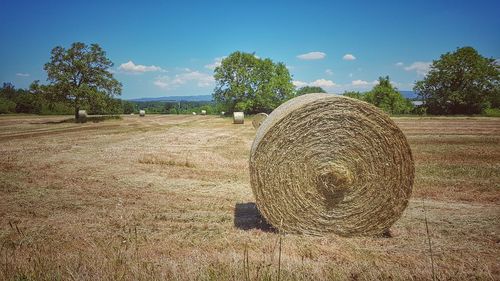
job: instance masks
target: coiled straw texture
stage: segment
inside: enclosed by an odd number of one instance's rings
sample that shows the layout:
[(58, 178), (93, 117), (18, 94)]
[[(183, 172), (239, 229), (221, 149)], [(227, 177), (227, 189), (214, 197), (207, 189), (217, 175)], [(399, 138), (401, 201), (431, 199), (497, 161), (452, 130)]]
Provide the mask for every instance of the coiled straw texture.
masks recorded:
[(264, 113), (259, 113), (255, 115), (252, 121), (252, 124), (255, 129), (258, 129), (262, 123), (268, 116), (268, 114)]
[(293, 99), (281, 105), (266, 118), (258, 130), (251, 149), (250, 164), (250, 174), (251, 184), (258, 208), (267, 221), (280, 230), (291, 233), (300, 233), (318, 235), (325, 233), (335, 233), (342, 236), (376, 235), (384, 232), (399, 218), (406, 207), (411, 194), (414, 177), (414, 165), (410, 148), (404, 135), (392, 120), (383, 112), (370, 104), (346, 97), (328, 94), (308, 94)]

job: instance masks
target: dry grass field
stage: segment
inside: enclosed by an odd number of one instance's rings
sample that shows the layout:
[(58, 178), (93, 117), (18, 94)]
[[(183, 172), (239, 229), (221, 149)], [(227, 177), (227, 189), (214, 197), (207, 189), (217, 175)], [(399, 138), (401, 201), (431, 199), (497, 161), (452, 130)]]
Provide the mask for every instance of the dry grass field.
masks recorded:
[(126, 116), (119, 120), (80, 124), (59, 122), (69, 117), (0, 116), (0, 279), (9, 280), (431, 280), (433, 272), (425, 223), (426, 216), (432, 245), (435, 277), (439, 280), (500, 280), (500, 118), (394, 118), (409, 139), (416, 163), (416, 175), (413, 198), (403, 216), (391, 229), (391, 237), (340, 238), (334, 235), (322, 237), (278, 234), (259, 219), (249, 182), (248, 165), (249, 151), (255, 132), (249, 119), (244, 125), (233, 125), (231, 119), (211, 116)]

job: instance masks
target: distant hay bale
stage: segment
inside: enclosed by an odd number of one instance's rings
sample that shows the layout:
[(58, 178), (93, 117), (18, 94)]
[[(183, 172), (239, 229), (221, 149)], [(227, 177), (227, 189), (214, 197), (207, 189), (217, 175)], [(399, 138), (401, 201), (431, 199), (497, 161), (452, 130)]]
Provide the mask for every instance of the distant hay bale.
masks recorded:
[(78, 110), (78, 122), (83, 123), (85, 123), (87, 120), (87, 114), (86, 110)]
[(206, 115), (206, 110), (201, 110), (201, 115)]
[(341, 96), (326, 94), (308, 94), (293, 99), (283, 104), (271, 113), (259, 128), (252, 146), (249, 165), (251, 184), (258, 208), (267, 221), (282, 231), (296, 233), (319, 234), (331, 232), (344, 236), (373, 235), (382, 233), (387, 229), (399, 218), (406, 207), (411, 195), (414, 178), (414, 164), (410, 148), (404, 135), (394, 122), (383, 112), (370, 104), (357, 100)]
[(221, 113), (222, 118), (223, 117), (225, 116), (225, 112), (223, 110)]
[(86, 110), (79, 110), (78, 113), (78, 117), (81, 118), (85, 118), (87, 117), (87, 113)]
[(234, 112), (233, 115), (233, 124), (244, 124), (244, 112)]
[(146, 113), (145, 114), (145, 110), (140, 110), (139, 113), (140, 117), (144, 117)]
[(192, 112), (192, 115), (197, 115), (196, 112)]
[(252, 124), (255, 129), (258, 129), (262, 123), (268, 116), (268, 114), (264, 113), (259, 113), (255, 115), (252, 121)]

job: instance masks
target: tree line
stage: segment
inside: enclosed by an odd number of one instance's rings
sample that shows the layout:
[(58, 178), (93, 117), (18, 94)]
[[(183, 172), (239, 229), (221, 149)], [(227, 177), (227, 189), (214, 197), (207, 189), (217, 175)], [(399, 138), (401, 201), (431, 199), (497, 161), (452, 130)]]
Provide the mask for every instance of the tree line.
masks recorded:
[[(121, 94), (122, 84), (114, 78), (110, 70), (113, 65), (99, 45), (75, 42), (68, 49), (58, 46), (52, 49), (50, 60), (44, 66), (48, 79), (45, 85), (36, 80), (26, 89), (16, 89), (11, 83), (4, 83), (0, 91), (0, 113), (69, 114), (77, 115), (79, 109), (86, 109), (89, 114), (129, 114), (145, 108), (149, 113), (182, 114), (206, 110), (208, 114), (217, 114), (223, 111), (230, 113), (237, 111), (243, 111), (247, 113), (270, 112), (285, 101), (297, 96), (313, 92), (325, 92), (322, 88), (308, 86), (298, 89), (294, 87), (291, 76), (284, 63), (274, 62), (268, 58), (258, 58), (255, 54), (236, 51), (226, 57), (214, 71), (216, 86), (213, 93), (213, 102), (134, 102), (121, 100), (116, 97)], [(500, 66), (495, 59), (482, 57), (473, 47), (465, 47), (442, 55), (438, 60), (433, 61), (430, 70), (423, 80), (415, 82), (414, 90), (422, 104), (416, 107), (392, 85), (388, 76), (379, 78), (378, 82), (369, 92), (344, 92), (345, 96), (362, 100), (372, 104), (391, 114), (477, 114), (488, 112), (500, 113)]]
[[(218, 114), (222, 111), (221, 107), (213, 102), (207, 101), (130, 101), (114, 98), (102, 103), (97, 103), (92, 100), (84, 107), (90, 115), (128, 114), (137, 113), (141, 110), (145, 110), (151, 114), (191, 114), (193, 111), (198, 113), (204, 110), (209, 114)], [(70, 115), (74, 113), (74, 108), (70, 103), (63, 101), (53, 100), (50, 92), (35, 90), (40, 85), (35, 82), (27, 89), (19, 89), (10, 83), (4, 83), (0, 89), (0, 114), (19, 113), (49, 115)]]
[[(16, 88), (12, 83), (4, 83), (0, 89), (0, 114), (16, 113), (37, 114), (48, 115), (52, 114), (63, 115), (69, 115), (74, 114), (75, 110), (74, 103), (71, 99), (66, 100), (56, 96), (56, 94), (48, 89), (45, 85), (40, 85), (37, 80), (30, 85), (28, 89)], [(82, 108), (87, 110), (88, 113), (93, 115), (110, 114), (130, 114), (139, 110), (139, 106), (133, 102), (122, 100), (115, 98), (108, 98), (106, 99), (89, 99)]]

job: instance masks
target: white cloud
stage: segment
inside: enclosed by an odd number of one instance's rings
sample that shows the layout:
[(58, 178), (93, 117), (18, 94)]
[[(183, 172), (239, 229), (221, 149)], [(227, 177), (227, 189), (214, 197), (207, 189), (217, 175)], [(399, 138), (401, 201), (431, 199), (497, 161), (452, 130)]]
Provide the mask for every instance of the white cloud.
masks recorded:
[(204, 67), (208, 69), (213, 70), (217, 67), (220, 66), (223, 59), (227, 57), (225, 56), (221, 56), (223, 57), (218, 57), (214, 58), (214, 59), (213, 63), (205, 65)]
[(353, 78), (351, 77), (353, 77), (353, 73), (349, 73), (349, 77)]
[(430, 70), (431, 62), (420, 62), (418, 61), (413, 63), (409, 66), (403, 68), (407, 71), (416, 71), (417, 74), (423, 76), (425, 76), (428, 72)]
[(197, 71), (190, 71), (190, 70), (183, 73), (177, 74), (173, 77), (167, 76), (161, 76), (157, 77), (153, 84), (158, 87), (164, 89), (169, 89), (176, 88), (182, 85), (189, 83), (196, 83), (197, 86), (203, 88), (208, 87), (212, 87), (214, 84), (214, 80), (213, 76), (208, 74)]
[(360, 80), (353, 80), (351, 83), (352, 86), (358, 87), (369, 86), (378, 84), (378, 81), (376, 80), (369, 82), (370, 81)]
[(124, 63), (119, 66), (119, 70), (120, 70), (131, 73), (136, 73), (153, 72), (158, 71), (163, 72), (167, 72), (160, 67), (153, 65), (149, 66), (141, 65), (137, 65), (132, 62), (133, 61), (129, 61), (125, 63)]
[(370, 82), (362, 80), (355, 80), (350, 83), (354, 86), (360, 86), (369, 85), (370, 83)]
[(333, 75), (333, 71), (330, 69), (326, 69), (325, 72), (327, 75), (332, 76)]
[(164, 76), (162, 77), (158, 77), (157, 80), (154, 81), (154, 85), (159, 86), (157, 87), (164, 88), (162, 89), (168, 88), (169, 84), (170, 83), (165, 82), (166, 79), (168, 79), (168, 77), (164, 77)]
[(328, 88), (336, 86), (336, 85), (333, 81), (324, 79), (319, 79), (310, 83), (311, 86), (314, 86)]
[(317, 52), (311, 52), (299, 55), (296, 57), (302, 60), (317, 60), (324, 59), (326, 56), (327, 55), (323, 52), (319, 52), (315, 51)]
[(356, 60), (356, 57), (354, 55), (350, 54), (346, 54), (343, 56), (343, 60), (352, 61), (352, 60)]
[(308, 85), (308, 83), (303, 81), (295, 80), (291, 82), (293, 83), (293, 85), (298, 88), (300, 88)]
[(31, 75), (27, 73), (16, 73), (16, 76), (23, 77), (28, 77)]
[(338, 85), (337, 84), (330, 80), (322, 79), (318, 79), (309, 83), (307, 82), (296, 80), (292, 81), (292, 82), (296, 88), (299, 88), (307, 86), (312, 86), (326, 88), (330, 88), (335, 87)]
[(404, 63), (402, 62), (398, 62), (394, 64), (399, 67), (400, 67), (404, 65)]

